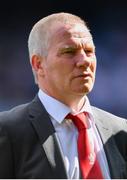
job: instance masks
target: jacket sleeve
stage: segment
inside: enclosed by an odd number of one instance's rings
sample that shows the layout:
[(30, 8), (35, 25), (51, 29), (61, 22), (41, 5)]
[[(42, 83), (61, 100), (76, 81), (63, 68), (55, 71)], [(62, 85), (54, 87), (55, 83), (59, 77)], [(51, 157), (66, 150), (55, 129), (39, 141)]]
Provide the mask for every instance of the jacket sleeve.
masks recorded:
[(1, 125), (0, 126), (0, 179), (7, 179), (14, 178), (13, 168), (12, 153), (11, 143), (8, 136), (7, 132), (3, 129)]

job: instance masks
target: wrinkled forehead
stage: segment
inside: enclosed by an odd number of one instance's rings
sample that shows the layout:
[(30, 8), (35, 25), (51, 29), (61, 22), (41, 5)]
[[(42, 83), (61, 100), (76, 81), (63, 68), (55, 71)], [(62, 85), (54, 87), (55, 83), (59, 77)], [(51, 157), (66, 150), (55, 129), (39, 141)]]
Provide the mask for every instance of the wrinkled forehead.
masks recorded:
[(51, 45), (53, 43), (62, 43), (62, 42), (64, 43), (76, 41), (79, 42), (77, 41), (82, 41), (82, 43), (91, 42), (91, 43), (93, 42), (92, 37), (92, 36), (86, 26), (82, 24), (78, 24), (74, 25), (58, 25), (53, 28), (50, 36), (51, 37), (50, 40)]

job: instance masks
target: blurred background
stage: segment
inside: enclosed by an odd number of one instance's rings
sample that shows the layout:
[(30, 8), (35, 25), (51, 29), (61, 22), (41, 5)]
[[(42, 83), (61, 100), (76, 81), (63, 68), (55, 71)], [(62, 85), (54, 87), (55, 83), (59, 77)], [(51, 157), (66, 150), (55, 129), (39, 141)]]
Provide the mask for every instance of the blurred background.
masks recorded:
[(93, 35), (96, 48), (96, 53), (98, 62), (96, 80), (94, 88), (89, 96), (92, 105), (96, 106), (103, 109), (120, 116), (127, 118), (127, 5), (126, 1), (119, 0), (115, 1), (93, 0), (62, 0), (30, 1), (5, 1), (0, 5), (0, 111), (7, 110), (17, 105), (31, 101), (34, 97), (38, 90), (37, 86), (35, 85), (31, 69), (29, 62), (29, 58), (27, 44), (29, 33), (33, 25), (44, 16), (61, 11), (73, 13), (83, 18), (87, 21)]

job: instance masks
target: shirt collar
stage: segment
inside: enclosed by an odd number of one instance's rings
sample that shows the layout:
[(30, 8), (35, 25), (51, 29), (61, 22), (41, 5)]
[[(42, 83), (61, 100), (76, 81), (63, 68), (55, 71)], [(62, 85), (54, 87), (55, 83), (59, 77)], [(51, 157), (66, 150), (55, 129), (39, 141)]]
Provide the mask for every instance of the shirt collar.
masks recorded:
[(60, 123), (61, 123), (67, 114), (71, 112), (71, 109), (67, 106), (61, 102), (50, 96), (45, 93), (41, 90), (40, 91), (39, 89), (38, 96), (40, 100), (44, 106), (46, 110), (49, 114), (51, 116), (57, 121)]
[[(38, 96), (41, 102), (44, 106), (46, 110), (49, 114), (52, 117), (59, 123), (61, 123), (67, 115), (69, 113), (72, 111), (68, 106), (59, 101), (52, 97), (48, 95), (40, 89), (39, 88)], [(86, 95), (86, 99), (85, 103), (80, 112), (76, 113), (73, 114), (77, 114), (81, 112), (86, 112), (90, 115), (92, 115), (92, 112), (89, 100), (87, 96)]]

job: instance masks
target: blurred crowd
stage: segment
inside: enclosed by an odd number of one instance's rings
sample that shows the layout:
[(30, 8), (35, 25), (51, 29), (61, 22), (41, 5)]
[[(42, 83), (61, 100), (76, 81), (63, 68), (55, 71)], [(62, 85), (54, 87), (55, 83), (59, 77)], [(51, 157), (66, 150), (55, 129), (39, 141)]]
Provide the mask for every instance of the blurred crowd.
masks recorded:
[[(96, 46), (97, 64), (97, 73), (96, 80), (94, 88), (91, 93), (89, 98), (90, 98), (92, 104), (102, 108), (123, 117), (127, 117), (127, 48), (126, 44), (127, 40), (127, 34), (119, 31), (115, 31), (102, 33), (101, 35), (95, 33), (94, 41)], [(27, 46), (27, 37), (19, 34), (19, 35), (10, 34), (6, 35), (3, 34), (2, 42), (0, 45), (0, 111), (6, 110), (11, 108), (16, 105), (23, 103), (27, 103), (29, 101), (34, 97), (38, 90), (34, 82), (34, 81), (29, 61), (29, 58)]]
[[(105, 5), (102, 5), (103, 9), (98, 7), (97, 5), (96, 9), (90, 11), (91, 3), (86, 11), (84, 11), (84, 8), (77, 9), (77, 5), (73, 4), (73, 8), (71, 3), (66, 5), (66, 7), (64, 2), (63, 4), (68, 12), (68, 8), (73, 9), (75, 8), (75, 11), (80, 15), (81, 13), (83, 18), (87, 17), (92, 33), (94, 37), (94, 41), (96, 46), (97, 64), (97, 71), (96, 80), (94, 88), (89, 96), (92, 104), (104, 109), (119, 116), (127, 118), (127, 26), (125, 22), (127, 16), (126, 13), (126, 8), (120, 9), (119, 6), (113, 12), (111, 4), (107, 4), (107, 8), (103, 7)], [(35, 85), (29, 61), (29, 56), (28, 52), (27, 43), (28, 36), (33, 24), (42, 17), (42, 9), (40, 9), (40, 12), (37, 17), (37, 11), (33, 11), (29, 12), (27, 8), (26, 12), (21, 11), (16, 20), (16, 14), (14, 14), (12, 18), (8, 13), (8, 24), (6, 23), (7, 19), (3, 19), (3, 25), (0, 30), (0, 86), (0, 111), (7, 110), (14, 106), (22, 103), (26, 103), (32, 99), (38, 91), (37, 86)], [(60, 11), (55, 3), (49, 4), (47, 2), (47, 10), (52, 10), (53, 6)], [(63, 7), (60, 2), (59, 6), (61, 5), (63, 11)], [(19, 10), (17, 8), (17, 15)], [(40, 7), (37, 4), (36, 7)], [(46, 7), (44, 13), (46, 12)]]

